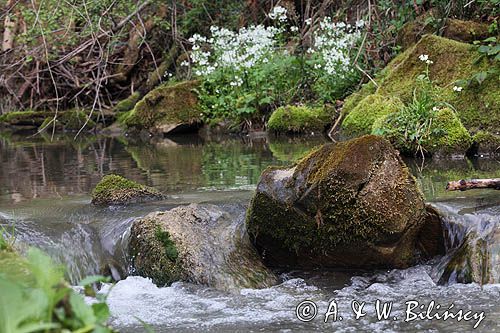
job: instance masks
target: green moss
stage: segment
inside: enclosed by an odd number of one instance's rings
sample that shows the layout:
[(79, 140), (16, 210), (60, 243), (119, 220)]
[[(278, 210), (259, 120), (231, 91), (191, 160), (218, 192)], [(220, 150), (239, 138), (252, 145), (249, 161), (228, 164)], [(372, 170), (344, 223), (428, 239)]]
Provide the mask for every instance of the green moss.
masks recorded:
[(134, 109), (125, 113), (119, 117), (119, 122), (129, 127), (133, 127), (141, 129), (152, 129), (163, 125), (184, 123), (189, 124), (200, 123), (200, 109), (197, 96), (195, 91), (199, 84), (197, 81), (188, 81), (171, 85), (165, 84), (158, 87), (151, 91), (135, 105)]
[(163, 197), (160, 192), (155, 189), (142, 185), (118, 175), (112, 174), (104, 177), (96, 186), (92, 194), (92, 203), (100, 205), (107, 204), (124, 204), (126, 203), (144, 201), (150, 199), (159, 199)]
[(465, 153), (472, 143), (472, 139), (469, 133), (455, 113), (450, 108), (446, 108), (439, 111), (434, 119), (431, 129), (437, 132), (443, 131), (441, 135), (437, 135), (433, 138), (431, 140), (426, 148), (429, 152), (436, 152), (438, 149), (440, 152), (447, 153), (460, 152)]
[[(416, 78), (425, 70), (425, 64), (417, 58), (422, 54), (427, 54), (433, 62), (429, 69), (429, 75), (435, 87), (434, 97), (437, 102), (446, 102), (453, 106), (460, 120), (467, 130), (472, 133), (482, 130), (493, 132), (500, 127), (500, 94), (498, 94), (499, 79), (497, 75), (489, 74), (483, 84), (473, 83), (467, 86), (459, 93), (452, 90), (458, 81), (469, 80), (475, 73), (491, 71), (493, 67), (498, 67), (500, 63), (483, 59), (478, 61), (480, 55), (474, 45), (463, 43), (445, 38), (432, 35), (425, 35), (421, 40), (391, 61), (376, 79), (378, 84), (377, 94), (384, 96), (397, 97), (405, 104), (410, 103), (417, 84)], [(355, 105), (349, 105), (349, 109), (353, 110), (359, 103)]]
[(76, 110), (69, 110), (64, 112), (59, 116), (57, 120), (63, 125), (64, 129), (69, 130), (79, 130), (85, 125), (86, 128), (92, 128), (96, 126), (95, 122), (90, 118), (87, 122), (88, 117), (87, 112), (83, 111), (75, 109)]
[(152, 279), (154, 283), (160, 286), (169, 285), (174, 282), (183, 280), (187, 280), (187, 274), (182, 265), (177, 248), (170, 235), (164, 228), (161, 222), (157, 219), (153, 217), (147, 217), (135, 222), (132, 226), (131, 234), (134, 236), (130, 238), (129, 249), (133, 261), (133, 265), (136, 274), (147, 277)]
[(268, 122), (268, 129), (279, 132), (295, 132), (297, 133), (313, 131), (324, 131), (328, 125), (332, 123), (332, 116), (327, 108), (323, 107), (290, 106), (289, 106), (281, 107), (274, 111)]
[(132, 110), (141, 97), (140, 93), (137, 91), (135, 92), (125, 99), (124, 99), (117, 103), (113, 109), (113, 111), (117, 113), (121, 113), (126, 112)]
[(489, 153), (500, 154), (500, 135), (496, 135), (486, 131), (478, 131), (473, 137), (473, 141), (478, 147), (478, 152), (482, 154), (483, 153)]
[(356, 105), (356, 107), (347, 115), (342, 124), (342, 128), (347, 131), (348, 134), (366, 134), (371, 132), (372, 126), (377, 119), (399, 110), (403, 105), (401, 101), (397, 98), (385, 97), (377, 94), (373, 94), (366, 97)]
[(367, 96), (374, 93), (376, 91), (376, 87), (374, 83), (370, 81), (370, 82), (367, 83), (363, 85), (359, 91), (352, 94), (345, 99), (343, 105), (342, 109), (342, 113), (345, 115), (349, 114), (361, 100), (362, 100)]
[[(424, 150), (430, 154), (438, 154), (442, 155), (457, 154), (464, 154), (470, 147), (472, 143), (472, 139), (470, 134), (460, 121), (455, 112), (448, 108), (445, 108), (438, 111), (434, 117), (428, 131), (428, 136), (422, 139), (421, 145)], [(382, 132), (385, 137), (393, 143), (395, 147), (404, 153), (411, 155), (416, 153), (417, 147), (412, 139), (408, 137), (406, 128), (397, 128), (397, 117), (384, 116), (375, 121), (372, 127), (372, 133), (378, 133)], [(422, 124), (415, 124), (411, 126), (422, 126)]]
[(170, 235), (167, 231), (164, 231), (158, 226), (156, 230), (155, 236), (163, 245), (165, 253), (168, 259), (174, 262), (178, 259), (178, 251), (174, 242), (171, 240)]

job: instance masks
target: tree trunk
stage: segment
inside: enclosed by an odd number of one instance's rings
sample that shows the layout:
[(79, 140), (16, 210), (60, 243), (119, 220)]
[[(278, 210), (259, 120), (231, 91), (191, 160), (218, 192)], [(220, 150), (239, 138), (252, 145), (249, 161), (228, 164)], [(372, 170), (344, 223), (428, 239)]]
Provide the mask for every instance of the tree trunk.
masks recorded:
[(6, 12), (4, 22), (4, 30), (2, 42), (2, 51), (6, 51), (12, 49), (14, 45), (14, 41), (17, 30), (18, 21), (11, 18), (15, 16), (9, 11), (14, 8), (15, 0), (9, 0), (6, 5), (5, 12)]

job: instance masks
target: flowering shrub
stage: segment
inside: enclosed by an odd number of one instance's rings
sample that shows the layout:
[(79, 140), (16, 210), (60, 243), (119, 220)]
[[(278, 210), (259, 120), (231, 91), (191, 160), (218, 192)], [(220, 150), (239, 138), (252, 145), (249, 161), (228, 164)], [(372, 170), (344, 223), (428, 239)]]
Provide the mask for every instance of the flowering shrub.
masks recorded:
[(350, 51), (360, 38), (360, 29), (364, 26), (364, 21), (358, 21), (354, 27), (343, 22), (335, 23), (328, 17), (326, 17), (320, 22), (319, 29), (314, 32), (313, 37), (313, 45), (308, 51), (310, 57), (307, 63), (311, 66), (310, 74), (313, 79), (312, 88), (315, 94), (324, 101), (331, 101), (341, 97), (347, 90), (360, 79), (359, 72), (353, 65), (353, 55)]
[(268, 15), (274, 26), (253, 25), (236, 31), (211, 26), (211, 37), (193, 35), (189, 40), (193, 45), (189, 62), (182, 64), (192, 66), (193, 74), (203, 80), (199, 93), (205, 117), (209, 120), (218, 121), (225, 119), (244, 121), (249, 125), (252, 119), (263, 120), (269, 111), (283, 105), (300, 100), (302, 96), (311, 96), (326, 101), (332, 101), (343, 96), (348, 88), (358, 81), (359, 76), (352, 63), (354, 55), (351, 49), (359, 40), (362, 21), (355, 26), (342, 23), (335, 23), (328, 17), (321, 21), (317, 30), (312, 33), (312, 44), (305, 54), (295, 54), (290, 46), (298, 40), (298, 27), (288, 25), (287, 12), (285, 8), (277, 6)]

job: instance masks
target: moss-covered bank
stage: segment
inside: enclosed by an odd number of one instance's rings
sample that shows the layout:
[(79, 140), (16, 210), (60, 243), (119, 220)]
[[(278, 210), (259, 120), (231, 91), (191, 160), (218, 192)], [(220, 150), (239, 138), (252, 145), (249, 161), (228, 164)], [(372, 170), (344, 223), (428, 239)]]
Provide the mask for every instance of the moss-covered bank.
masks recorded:
[[(499, 81), (498, 75), (487, 75), (486, 79), (480, 84), (473, 79), (470, 84), (463, 87), (462, 91), (456, 91), (454, 87), (472, 78), (476, 73), (489, 71), (493, 67), (498, 68), (499, 63), (485, 58), (479, 59), (480, 55), (474, 45), (463, 43), (445, 38), (432, 35), (425, 35), (420, 41), (396, 57), (381, 73), (376, 79), (377, 85), (376, 94), (388, 98), (398, 98), (405, 104), (412, 102), (414, 91), (419, 87), (417, 78), (426, 70), (426, 64), (419, 59), (419, 55), (427, 55), (433, 63), (429, 67), (429, 77), (433, 84), (433, 97), (437, 103), (449, 103), (454, 109), (458, 119), (470, 134), (474, 135), (480, 131), (495, 134), (500, 127), (500, 95), (498, 91)], [(363, 108), (362, 100), (368, 96), (367, 91), (372, 92), (374, 87), (370, 84), (359, 93), (347, 99), (344, 108), (344, 113), (349, 114), (358, 107)], [(348, 115), (344, 122), (342, 127), (350, 127), (357, 126), (363, 128), (362, 118), (353, 125), (353, 116)], [(375, 110), (366, 105), (363, 109), (370, 118), (377, 118)], [(459, 146), (463, 152), (462, 146), (471, 143), (467, 135), (461, 135), (465, 139)], [(462, 126), (458, 125), (452, 128), (450, 134), (452, 136), (458, 131), (462, 132)], [(457, 124), (457, 120), (452, 119), (446, 123)], [(443, 128), (445, 131), (450, 128)]]

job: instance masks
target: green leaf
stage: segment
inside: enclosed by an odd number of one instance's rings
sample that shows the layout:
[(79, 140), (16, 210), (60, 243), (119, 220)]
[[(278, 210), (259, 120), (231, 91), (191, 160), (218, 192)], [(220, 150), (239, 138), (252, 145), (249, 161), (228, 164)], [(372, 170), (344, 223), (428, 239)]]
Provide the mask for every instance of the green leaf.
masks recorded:
[(90, 306), (86, 304), (82, 296), (74, 292), (70, 294), (69, 302), (74, 316), (82, 322), (84, 326), (96, 324), (96, 317), (94, 314), (94, 312)]
[(106, 322), (110, 315), (110, 311), (108, 305), (105, 303), (95, 303), (91, 305), (95, 316), (98, 323), (102, 323)]
[(108, 283), (111, 281), (110, 277), (107, 277), (99, 275), (90, 275), (92, 276), (87, 276), (87, 277), (80, 281), (79, 286), (84, 286), (91, 285), (95, 283), (101, 282), (102, 283)]
[(478, 83), (481, 84), (482, 84), (487, 77), (487, 72), (479, 72), (474, 75), (474, 76)]

